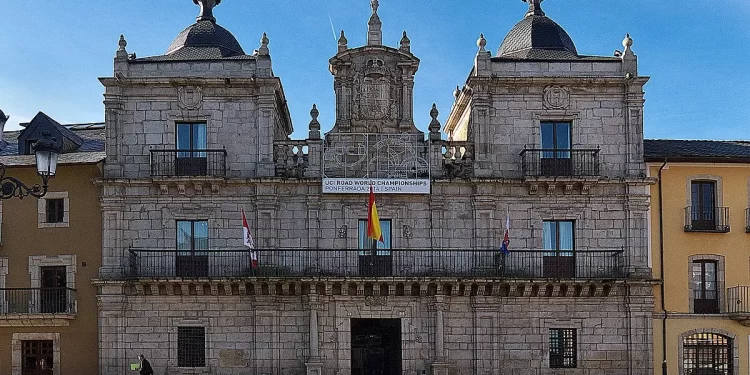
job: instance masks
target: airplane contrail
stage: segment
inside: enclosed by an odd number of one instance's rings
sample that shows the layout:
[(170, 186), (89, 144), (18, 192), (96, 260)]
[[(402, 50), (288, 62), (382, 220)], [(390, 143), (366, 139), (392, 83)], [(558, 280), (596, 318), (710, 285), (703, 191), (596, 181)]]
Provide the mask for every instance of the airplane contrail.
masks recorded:
[(329, 19), (331, 25), (332, 33), (334, 41), (336, 41), (337, 40), (335, 27), (334, 26), (331, 15), (332, 14), (328, 13)]

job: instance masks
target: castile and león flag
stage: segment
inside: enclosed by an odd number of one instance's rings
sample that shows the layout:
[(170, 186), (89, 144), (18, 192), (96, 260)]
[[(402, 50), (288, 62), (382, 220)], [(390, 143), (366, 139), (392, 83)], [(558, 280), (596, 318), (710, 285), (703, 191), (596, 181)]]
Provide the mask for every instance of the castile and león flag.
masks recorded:
[(245, 214), (243, 208), (242, 212), (243, 234), (243, 241), (244, 245), (250, 249), (251, 260), (251, 264), (252, 268), (258, 268), (258, 261), (257, 252), (255, 249), (254, 241), (252, 236), (250, 232), (249, 226), (247, 222)]

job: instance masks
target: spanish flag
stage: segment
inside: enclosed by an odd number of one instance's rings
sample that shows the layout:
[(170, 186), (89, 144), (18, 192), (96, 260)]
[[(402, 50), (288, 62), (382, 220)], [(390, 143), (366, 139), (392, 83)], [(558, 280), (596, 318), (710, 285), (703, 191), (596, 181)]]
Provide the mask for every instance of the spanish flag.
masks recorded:
[(368, 215), (367, 232), (368, 238), (382, 242), (384, 242), (381, 229), (377, 208), (375, 202), (375, 198), (374, 191), (372, 186), (370, 186), (369, 200)]

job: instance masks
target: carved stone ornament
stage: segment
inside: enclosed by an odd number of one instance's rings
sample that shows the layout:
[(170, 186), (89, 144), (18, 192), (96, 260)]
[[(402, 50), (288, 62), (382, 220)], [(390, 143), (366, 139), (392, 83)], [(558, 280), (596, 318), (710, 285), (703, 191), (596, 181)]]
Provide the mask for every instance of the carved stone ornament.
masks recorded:
[(396, 118), (398, 114), (398, 109), (395, 90), (396, 84), (393, 78), (395, 74), (391, 69), (387, 68), (385, 62), (381, 59), (377, 58), (367, 59), (364, 70), (362, 75), (355, 76), (354, 81), (354, 95), (352, 105), (352, 118), (358, 120), (392, 120)]
[(386, 306), (387, 304), (387, 297), (383, 296), (369, 296), (365, 297), (365, 305), (368, 306)]
[(564, 87), (558, 86), (549, 86), (545, 88), (543, 97), (544, 107), (547, 109), (568, 109), (570, 106), (570, 93), (568, 89)]
[(180, 107), (184, 109), (190, 110), (194, 110), (202, 107), (203, 97), (202, 89), (197, 86), (183, 86), (178, 88), (178, 98)]

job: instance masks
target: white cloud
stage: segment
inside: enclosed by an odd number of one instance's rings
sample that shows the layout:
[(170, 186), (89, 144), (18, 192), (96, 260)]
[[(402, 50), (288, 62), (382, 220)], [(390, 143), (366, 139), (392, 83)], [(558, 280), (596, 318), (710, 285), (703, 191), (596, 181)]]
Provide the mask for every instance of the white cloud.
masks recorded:
[(8, 113), (10, 117), (8, 121), (5, 126), (4, 131), (10, 131), (19, 130), (23, 128), (18, 124), (23, 123), (27, 123), (31, 121), (31, 118), (26, 117), (12, 114)]

